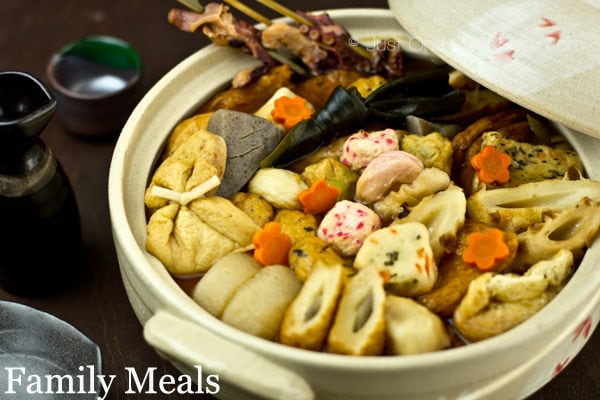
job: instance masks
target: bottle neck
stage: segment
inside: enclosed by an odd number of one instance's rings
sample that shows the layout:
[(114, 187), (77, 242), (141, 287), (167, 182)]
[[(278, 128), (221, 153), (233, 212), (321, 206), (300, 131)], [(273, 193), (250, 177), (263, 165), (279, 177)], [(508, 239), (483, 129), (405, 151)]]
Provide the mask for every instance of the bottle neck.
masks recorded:
[(28, 195), (34, 193), (42, 188), (51, 180), (55, 173), (57, 168), (57, 162), (49, 148), (41, 140), (36, 138), (27, 146), (19, 146), (15, 145), (8, 147), (2, 145), (2, 150), (0, 150), (0, 196), (9, 197), (16, 197)]
[(43, 141), (38, 138), (33, 139), (16, 143), (0, 143), (0, 174), (7, 175), (24, 175), (37, 168), (46, 156), (45, 154), (49, 151)]

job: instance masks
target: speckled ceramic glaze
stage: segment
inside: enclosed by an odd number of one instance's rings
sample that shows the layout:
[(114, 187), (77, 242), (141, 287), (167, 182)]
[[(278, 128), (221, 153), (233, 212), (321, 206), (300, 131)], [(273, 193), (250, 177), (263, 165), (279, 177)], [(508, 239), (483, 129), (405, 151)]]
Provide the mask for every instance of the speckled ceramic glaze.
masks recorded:
[(446, 62), (472, 77), (485, 86), (529, 109), (581, 132), (600, 138), (600, 113), (594, 100), (600, 85), (600, 59), (596, 56), (600, 51), (600, 32), (597, 28), (597, 22), (600, 18), (600, 5), (594, 1), (563, 0), (550, 3), (543, 0), (464, 0), (458, 3), (433, 0), (388, 0), (390, 8), (402, 26)]
[[(124, 283), (134, 310), (143, 325), (146, 340), (183, 372), (193, 373), (193, 365), (199, 365), (220, 376), (221, 388), (218, 397), (225, 398), (331, 399), (431, 399), (480, 398), (491, 399), (524, 398), (553, 378), (584, 345), (600, 318), (600, 275), (596, 271), (600, 248), (597, 244), (588, 251), (578, 271), (557, 298), (528, 321), (504, 334), (469, 346), (423, 355), (388, 357), (352, 357), (305, 351), (266, 341), (239, 331), (221, 322), (206, 312), (181, 290), (158, 261), (145, 251), (146, 221), (143, 198), (149, 177), (167, 136), (177, 123), (190, 114), (213, 94), (225, 86), (235, 72), (256, 62), (249, 57), (231, 49), (209, 46), (190, 56), (161, 79), (139, 104), (124, 127), (114, 152), (109, 179), (109, 199), (114, 238)], [(358, 38), (393, 36), (409, 39), (390, 11), (368, 9), (331, 11), (331, 16)], [(594, 155), (600, 151), (600, 142), (585, 135), (565, 130), (566, 135), (579, 152), (593, 179), (600, 178), (600, 164)]]

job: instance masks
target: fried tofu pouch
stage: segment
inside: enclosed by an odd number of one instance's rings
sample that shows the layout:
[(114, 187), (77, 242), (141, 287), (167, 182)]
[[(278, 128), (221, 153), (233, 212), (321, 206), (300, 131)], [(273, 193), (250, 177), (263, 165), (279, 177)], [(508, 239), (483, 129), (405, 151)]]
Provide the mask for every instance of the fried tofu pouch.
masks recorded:
[(220, 197), (213, 196), (195, 199), (186, 206), (174, 203), (166, 205), (153, 213), (147, 225), (147, 232), (146, 249), (163, 263), (169, 272), (176, 275), (186, 275), (195, 274), (207, 271), (218, 259), (235, 250), (251, 244), (253, 234), (261, 228), (246, 214), (226, 199)]
[(153, 211), (166, 205), (170, 200), (153, 194), (153, 187), (157, 186), (169, 189), (180, 193), (192, 190), (193, 188), (206, 181), (213, 176), (217, 176), (220, 180), (224, 174), (227, 156), (227, 150), (224, 138), (201, 129), (196, 131), (190, 136), (169, 156), (157, 168), (145, 193), (144, 200), (146, 207)]
[(571, 274), (574, 261), (572, 253), (566, 249), (562, 249), (550, 259), (538, 262), (531, 267), (524, 275), (485, 273), (473, 281), (470, 285), (467, 293), (454, 313), (454, 321), (457, 328), (465, 338), (471, 341), (479, 341), (499, 334), (509, 330), (531, 317), (551, 301), (566, 283)]
[(204, 113), (202, 114), (198, 114), (185, 119), (177, 125), (169, 136), (164, 153), (165, 157), (172, 155), (175, 150), (191, 136), (196, 132), (200, 130), (206, 130), (207, 125), (212, 113)]

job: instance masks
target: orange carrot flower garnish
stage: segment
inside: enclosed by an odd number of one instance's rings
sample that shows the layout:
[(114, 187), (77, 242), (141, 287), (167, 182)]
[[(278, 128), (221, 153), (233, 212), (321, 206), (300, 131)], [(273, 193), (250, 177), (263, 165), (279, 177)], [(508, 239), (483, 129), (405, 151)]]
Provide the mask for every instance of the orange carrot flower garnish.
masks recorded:
[(510, 178), (509, 167), (512, 158), (506, 153), (498, 152), (494, 146), (487, 145), (482, 148), (481, 152), (475, 155), (471, 159), (471, 164), (478, 174), (478, 177), (481, 182), (489, 184), (495, 182), (502, 184), (508, 182)]
[(299, 96), (292, 98), (286, 96), (282, 96), (275, 100), (274, 104), (274, 108), (271, 113), (271, 115), (274, 121), (282, 124), (287, 131), (299, 122), (303, 120), (311, 117), (312, 113), (311, 109), (309, 108), (305, 99)]
[(324, 179), (318, 179), (313, 183), (309, 189), (304, 190), (298, 195), (298, 199), (303, 206), (305, 213), (323, 213), (331, 209), (336, 202), (340, 191), (337, 187), (328, 185)]
[(288, 265), (288, 253), (291, 247), (291, 240), (288, 235), (281, 231), (281, 227), (279, 223), (273, 221), (265, 224), (262, 229), (257, 231), (253, 236), (254, 254), (254, 259), (263, 265)]
[(470, 234), (467, 238), (467, 246), (463, 253), (462, 257), (465, 262), (478, 268), (483, 271), (487, 271), (493, 268), (497, 262), (507, 259), (510, 254), (510, 250), (504, 241), (502, 232), (497, 229), (493, 228), (483, 232), (475, 232)]

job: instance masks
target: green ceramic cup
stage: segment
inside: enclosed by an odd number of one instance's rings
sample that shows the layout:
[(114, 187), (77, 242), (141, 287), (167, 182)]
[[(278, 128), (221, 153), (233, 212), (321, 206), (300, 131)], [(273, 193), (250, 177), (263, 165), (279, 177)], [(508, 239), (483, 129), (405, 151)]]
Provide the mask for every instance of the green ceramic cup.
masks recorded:
[(58, 50), (51, 58), (47, 66), (47, 78), (58, 103), (57, 115), (67, 130), (75, 134), (86, 136), (105, 136), (118, 134), (130, 113), (141, 97), (142, 62), (139, 54), (131, 45), (120, 39), (109, 36), (97, 35), (83, 38), (70, 43)]

